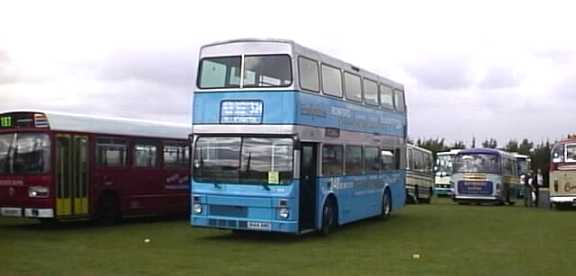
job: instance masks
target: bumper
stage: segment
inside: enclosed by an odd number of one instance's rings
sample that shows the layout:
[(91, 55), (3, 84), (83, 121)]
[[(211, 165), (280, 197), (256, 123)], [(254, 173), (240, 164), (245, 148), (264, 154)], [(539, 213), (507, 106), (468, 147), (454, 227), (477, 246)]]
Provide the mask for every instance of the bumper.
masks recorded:
[(453, 194), (452, 189), (448, 188), (434, 188), (434, 191), (436, 195), (443, 196), (449, 196)]
[(54, 218), (54, 209), (48, 208), (30, 208), (10, 207), (0, 207), (0, 216), (15, 217), (39, 218)]
[(298, 225), (297, 221), (284, 221), (262, 220), (257, 220), (243, 219), (224, 217), (200, 216), (193, 216), (191, 218), (191, 224), (196, 227), (203, 227), (223, 229), (238, 230), (260, 231), (267, 232), (278, 232), (291, 233), (295, 234), (299, 233)]
[(576, 196), (551, 196), (550, 198), (550, 202), (555, 203), (569, 203), (576, 204)]
[(461, 200), (466, 201), (464, 200), (475, 201), (495, 201), (502, 200), (498, 197), (494, 196), (472, 196), (458, 195), (454, 195), (453, 198), (456, 201)]

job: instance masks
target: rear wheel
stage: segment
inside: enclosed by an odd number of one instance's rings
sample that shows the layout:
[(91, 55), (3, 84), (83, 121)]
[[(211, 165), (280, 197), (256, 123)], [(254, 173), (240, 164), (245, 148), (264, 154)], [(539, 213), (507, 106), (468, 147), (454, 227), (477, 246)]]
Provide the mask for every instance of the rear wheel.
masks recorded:
[(391, 192), (387, 189), (386, 189), (383, 196), (382, 201), (382, 206), (380, 218), (381, 217), (382, 219), (386, 219), (390, 217), (392, 210), (392, 203), (390, 193)]
[(333, 232), (337, 225), (337, 212), (334, 200), (330, 199), (328, 199), (324, 205), (322, 213), (322, 225), (321, 232), (323, 235), (327, 235), (332, 232)]

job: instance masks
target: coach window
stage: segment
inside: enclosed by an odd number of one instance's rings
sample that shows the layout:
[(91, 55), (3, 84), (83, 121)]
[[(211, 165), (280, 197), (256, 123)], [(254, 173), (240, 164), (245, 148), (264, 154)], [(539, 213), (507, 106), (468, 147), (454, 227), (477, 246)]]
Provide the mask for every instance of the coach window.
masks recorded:
[(292, 82), (292, 73), (290, 57), (287, 55), (259, 55), (257, 56), (245, 56), (244, 61), (244, 79), (243, 86), (244, 88), (265, 87), (283, 87), (290, 86)]
[(187, 145), (177, 144), (165, 144), (163, 148), (163, 153), (164, 167), (175, 168), (187, 168), (189, 160), (189, 148)]
[(400, 112), (404, 112), (405, 110), (405, 104), (403, 91), (397, 90), (395, 90), (395, 96), (394, 98), (395, 102), (396, 110)]
[(201, 60), (199, 71), (198, 84), (199, 88), (206, 89), (229, 88), (239, 88), (240, 86), (241, 56), (234, 56), (232, 57), (223, 57), (205, 58)]
[(358, 101), (358, 102), (362, 101), (362, 89), (361, 80), (359, 76), (346, 72), (344, 74), (344, 78), (345, 84), (344, 86), (345, 90), (346, 98), (354, 101)]
[(395, 156), (394, 151), (390, 150), (381, 150), (380, 153), (380, 158), (382, 165), (382, 170), (387, 171), (396, 169), (396, 164), (397, 162)]
[(319, 70), (318, 63), (311, 59), (301, 56), (298, 60), (299, 75), (300, 87), (306, 90), (315, 92), (319, 92), (320, 88), (319, 75)]
[(97, 165), (101, 166), (112, 167), (121, 167), (126, 165), (127, 149), (127, 143), (124, 139), (106, 138), (96, 138), (96, 161)]
[(389, 87), (384, 85), (380, 85), (380, 102), (383, 107), (389, 109), (394, 109), (394, 101), (393, 92), (392, 88)]
[(381, 161), (380, 160), (379, 149), (376, 147), (366, 147), (365, 146), (364, 151), (365, 169), (367, 173), (378, 173), (380, 170)]
[(368, 104), (373, 105), (377, 105), (379, 104), (378, 99), (378, 86), (376, 82), (368, 79), (364, 79), (364, 88), (365, 102)]
[(322, 82), (323, 92), (328, 95), (340, 97), (342, 96), (342, 79), (340, 70), (336, 68), (326, 64), (322, 64)]
[(157, 166), (158, 153), (156, 145), (143, 143), (137, 143), (134, 147), (134, 166), (142, 168), (152, 168)]
[(360, 146), (346, 146), (345, 155), (345, 175), (361, 175), (363, 172), (363, 168), (362, 147)]
[(340, 145), (324, 145), (322, 151), (322, 176), (338, 176), (342, 175), (343, 171), (343, 147)]

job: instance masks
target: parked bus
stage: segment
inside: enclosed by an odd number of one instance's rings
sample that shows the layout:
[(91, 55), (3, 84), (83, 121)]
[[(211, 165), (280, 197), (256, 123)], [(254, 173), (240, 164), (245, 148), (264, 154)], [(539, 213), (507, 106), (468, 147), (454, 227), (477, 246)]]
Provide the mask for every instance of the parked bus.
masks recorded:
[[(549, 191), (550, 195), (550, 203), (555, 207), (559, 209), (570, 206), (576, 206), (576, 136), (571, 134), (568, 138), (561, 141), (554, 145), (551, 151), (550, 180), (550, 187)], [(542, 183), (537, 184), (542, 185)]]
[(269, 231), (302, 234), (312, 231), (327, 233), (339, 225), (374, 216), (388, 217), (392, 211), (403, 207), (405, 199), (406, 113), (403, 86), (399, 84), (336, 59), (286, 40), (234, 40), (203, 46), (200, 51), (198, 79), (194, 97), (193, 120), (193, 167), (191, 224), (195, 226), (237, 230)]
[(529, 184), (530, 180), (532, 176), (531, 165), (531, 158), (527, 155), (520, 154), (515, 152), (512, 154), (516, 157), (518, 169), (518, 173), (520, 178), (519, 182), (513, 187), (513, 194), (518, 198), (524, 198), (526, 191), (526, 184)]
[(453, 149), (446, 152), (438, 152), (437, 155), (435, 170), (434, 189), (434, 193), (438, 196), (452, 196), (453, 188), (451, 184), (451, 177), (453, 169), (453, 162), (456, 156), (461, 150), (459, 149)]
[(430, 203), (433, 195), (434, 180), (433, 167), (433, 156), (432, 151), (409, 144), (407, 146), (407, 157), (406, 180), (406, 189), (407, 203)]
[(454, 192), (453, 199), (457, 202), (461, 203), (468, 202), (493, 202), (498, 204), (511, 203), (510, 198), (511, 187), (519, 183), (519, 179), (517, 163), (515, 156), (510, 153), (494, 149), (481, 149), (468, 149), (460, 151), (456, 156), (454, 163), (454, 168), (451, 180), (454, 186)]
[(55, 221), (81, 219), (97, 219), (110, 223), (122, 217), (152, 215), (185, 214), (189, 208), (189, 146), (187, 137), (191, 129), (178, 125), (117, 118), (104, 118), (63, 113), (36, 111), (17, 111), (0, 113), (0, 215), (5, 216), (33, 218), (43, 221)]

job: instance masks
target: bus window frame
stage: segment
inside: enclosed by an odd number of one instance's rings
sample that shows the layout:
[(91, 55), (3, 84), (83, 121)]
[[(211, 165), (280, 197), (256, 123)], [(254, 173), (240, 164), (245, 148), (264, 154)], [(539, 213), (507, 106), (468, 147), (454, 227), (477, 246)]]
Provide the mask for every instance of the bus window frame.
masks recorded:
[[(292, 175), (288, 183), (273, 184), (273, 186), (286, 186), (293, 182), (296, 178), (294, 173), (298, 167), (296, 165), (295, 154), (296, 150), (300, 150), (297, 147), (300, 141), (291, 135), (281, 135), (259, 134), (248, 135), (226, 134), (203, 134), (201, 135), (195, 135), (191, 141), (193, 143), (190, 147), (189, 161), (190, 163), (190, 171), (191, 179), (196, 182), (201, 183), (210, 183), (231, 184), (230, 182), (224, 181), (200, 181), (196, 178), (195, 173), (194, 163), (196, 150), (197, 146), (197, 142), (202, 138), (209, 137), (215, 137), (240, 138), (240, 147), (239, 166), (241, 169), (242, 150), (243, 138), (287, 138), (292, 139), (292, 159)], [(239, 180), (232, 185), (264, 185), (261, 183), (255, 183), (247, 182), (241, 183)]]
[[(191, 146), (190, 148), (189, 142), (174, 141), (166, 140), (162, 140), (161, 143), (161, 168), (164, 169), (188, 169), (190, 166)], [(170, 163), (173, 165), (167, 165), (164, 157), (165, 149), (166, 146), (176, 146), (184, 148), (186, 148), (188, 152), (188, 155), (183, 166), (178, 165), (174, 165), (174, 163)]]
[[(94, 138), (94, 154), (93, 152), (94, 158), (94, 164), (97, 169), (124, 169), (128, 168), (132, 166), (132, 156), (131, 150), (133, 141), (129, 138), (125, 137), (111, 136), (105, 136), (95, 135)], [(124, 141), (125, 149), (125, 160), (124, 164), (111, 166), (112, 165), (102, 164), (100, 163), (98, 157), (98, 144), (99, 146), (98, 139), (105, 139), (120, 140)]]
[[(404, 91), (400, 89), (394, 88), (392, 88), (394, 96), (394, 101), (395, 111), (398, 112), (402, 113), (406, 113), (406, 101)], [(401, 99), (403, 101), (399, 104), (401, 104), (401, 109), (397, 106), (396, 102), (397, 94), (401, 94), (402, 95)]]
[[(396, 111), (395, 102), (395, 97), (394, 88), (384, 83), (379, 83), (378, 88), (379, 105), (380, 107), (381, 108), (388, 111)], [(392, 102), (391, 105), (384, 105), (381, 97), (383, 92), (382, 88), (384, 87), (389, 88), (392, 93), (391, 94), (392, 98)]]
[[(293, 59), (291, 55), (287, 54), (261, 54), (247, 55), (243, 54), (241, 57), (241, 74), (240, 89), (246, 89), (244, 88), (253, 89), (266, 89), (283, 88), (290, 87), (294, 84), (294, 80), (295, 76), (293, 68)], [(290, 77), (290, 81), (287, 85), (273, 86), (246, 86), (244, 83), (246, 72), (245, 61), (246, 57), (269, 57), (274, 56), (279, 57), (283, 56), (288, 57), (289, 73)], [(228, 88), (219, 88), (222, 89), (230, 89)]]
[[(130, 165), (131, 169), (142, 169), (146, 170), (155, 169), (163, 169), (164, 167), (161, 156), (163, 157), (161, 153), (163, 153), (163, 149), (162, 144), (160, 140), (138, 139), (134, 139), (131, 144), (130, 151), (130, 156), (132, 161)], [(155, 162), (154, 166), (137, 166), (136, 149), (136, 145), (154, 146), (156, 147)]]
[[(380, 88), (379, 90), (380, 83), (377, 81), (367, 77), (362, 77), (362, 81), (361, 79), (362, 85), (362, 94), (363, 102), (368, 106), (375, 107), (379, 107), (380, 105)], [(366, 88), (365, 83), (366, 81), (373, 82), (375, 85), (376, 83), (376, 103), (371, 102), (367, 101), (366, 96)]]
[[(321, 89), (322, 95), (323, 95), (334, 98), (340, 99), (344, 99), (344, 89), (343, 70), (339, 67), (331, 65), (327, 63), (321, 62), (320, 65), (321, 85)], [(323, 66), (325, 66), (338, 71), (340, 76), (340, 89), (341, 87), (340, 95), (331, 94), (326, 92), (325, 89), (324, 85)]]
[[(349, 101), (360, 104), (364, 103), (364, 99), (363, 82), (363, 77), (359, 74), (353, 73), (349, 71), (345, 70), (342, 74), (343, 88), (343, 93), (346, 100)], [(348, 94), (346, 78), (346, 74), (357, 77), (359, 81), (360, 85), (360, 99), (351, 98)]]
[[(299, 55), (297, 58), (297, 62), (298, 72), (297, 77), (298, 75), (298, 84), (300, 89), (306, 91), (313, 92), (319, 94), (323, 91), (323, 87), (321, 73), (321, 63), (314, 59), (307, 57), (308, 56)], [(302, 85), (302, 73), (300, 69), (301, 59), (307, 60), (315, 63), (317, 67), (317, 71), (318, 89), (317, 91), (306, 88)]]
[[(205, 90), (209, 90), (230, 89), (240, 89), (242, 88), (243, 80), (243, 55), (225, 55), (223, 56), (213, 56), (203, 57), (198, 63), (197, 73), (196, 80), (196, 86), (198, 89)], [(209, 59), (213, 59), (216, 58), (240, 58), (240, 82), (238, 86), (239, 87), (211, 87), (205, 88), (201, 86), (200, 85), (202, 69), (204, 60)]]

